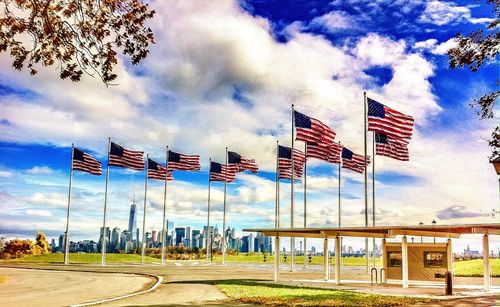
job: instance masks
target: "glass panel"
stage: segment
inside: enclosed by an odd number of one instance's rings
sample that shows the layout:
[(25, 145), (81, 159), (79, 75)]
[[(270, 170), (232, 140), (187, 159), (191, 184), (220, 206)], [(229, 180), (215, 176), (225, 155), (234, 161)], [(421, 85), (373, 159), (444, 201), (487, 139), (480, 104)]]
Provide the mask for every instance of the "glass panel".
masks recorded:
[(401, 267), (402, 265), (402, 256), (401, 252), (387, 252), (388, 264), (389, 267)]
[(427, 267), (434, 267), (445, 268), (446, 266), (446, 253), (442, 252), (424, 252), (424, 266)]

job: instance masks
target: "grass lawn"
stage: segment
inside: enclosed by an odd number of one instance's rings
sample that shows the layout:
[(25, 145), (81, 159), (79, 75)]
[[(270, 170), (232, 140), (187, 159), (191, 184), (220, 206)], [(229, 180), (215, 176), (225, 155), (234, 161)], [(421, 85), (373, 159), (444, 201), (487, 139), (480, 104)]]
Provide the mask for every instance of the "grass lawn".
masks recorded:
[(296, 305), (305, 306), (395, 306), (421, 303), (426, 305), (434, 301), (427, 299), (363, 294), (349, 291), (333, 290), (291, 286), (247, 281), (221, 281), (216, 283), (220, 290), (233, 300), (244, 303), (262, 304), (271, 305), (283, 305), (292, 306)]
[[(264, 263), (264, 258), (262, 254), (245, 254), (241, 253), (238, 255), (227, 255), (227, 262), (253, 263)], [(343, 257), (342, 261), (343, 265), (350, 266), (363, 266), (366, 261), (364, 257)], [(311, 264), (323, 264), (323, 256), (313, 256), (311, 260)], [(266, 263), (274, 264), (275, 255), (267, 256)], [(304, 264), (304, 256), (296, 256), (296, 264)], [(214, 256), (214, 261), (222, 261), (222, 255)], [(382, 259), (377, 257), (377, 264), (381, 266)], [(331, 257), (330, 263), (333, 264), (335, 263), (335, 258)], [(281, 256), (281, 263), (284, 263), (284, 258), (285, 257)], [(287, 263), (290, 263), (290, 257), (287, 258)]]
[[(454, 276), (473, 277), (483, 277), (483, 259), (473, 259), (475, 260), (459, 261), (454, 261)], [(500, 259), (490, 259), (490, 268), (493, 277), (500, 277)]]
[[(40, 255), (26, 255), (20, 258), (12, 259), (5, 260), (5, 263), (63, 263), (64, 259), (64, 255), (60, 253), (52, 253), (54, 254)], [(70, 253), (69, 258), (69, 262), (75, 264), (92, 264), (90, 263), (101, 264), (101, 254), (99, 253), (84, 254), (76, 253)], [(114, 254), (108, 253), (106, 256), (106, 263), (119, 262), (141, 262), (141, 255), (133, 254)], [(145, 262), (159, 262), (159, 259), (154, 258), (150, 257), (145, 257)]]

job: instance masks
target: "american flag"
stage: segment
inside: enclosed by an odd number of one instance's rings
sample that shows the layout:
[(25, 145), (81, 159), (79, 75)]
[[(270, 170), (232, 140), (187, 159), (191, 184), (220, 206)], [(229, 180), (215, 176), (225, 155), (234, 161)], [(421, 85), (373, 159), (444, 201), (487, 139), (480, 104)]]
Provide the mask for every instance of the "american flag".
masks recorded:
[[(362, 155), (353, 153), (352, 151), (344, 147), (342, 150), (342, 168), (347, 168), (359, 173), (363, 173), (364, 172), (365, 164), (365, 157)], [(370, 162), (370, 158), (368, 155), (367, 160), (368, 165)]]
[(235, 152), (229, 151), (228, 154), (228, 164), (235, 167), (236, 171), (238, 172), (242, 172), (246, 170), (248, 170), (254, 173), (257, 173), (258, 169), (258, 167), (254, 159), (248, 159), (242, 156)]
[(330, 128), (319, 120), (312, 118), (294, 110), (295, 125), (296, 129), (296, 140), (300, 140), (309, 143), (332, 143), (335, 137), (336, 133)]
[(124, 167), (136, 170), (143, 170), (145, 165), (143, 158), (143, 151), (133, 151), (126, 149), (119, 145), (111, 141), (111, 146), (109, 154), (109, 166), (117, 166)]
[(215, 162), (211, 162), (210, 169), (210, 181), (219, 181), (232, 182), (235, 180), (236, 174), (235, 168), (228, 165), (223, 164)]
[(73, 170), (77, 170), (86, 172), (95, 175), (102, 175), (102, 170), (101, 163), (92, 157), (88, 154), (77, 148), (73, 148), (72, 162), (73, 166)]
[(405, 161), (409, 161), (409, 152), (407, 146), (407, 141), (394, 138), (387, 135), (381, 133), (375, 132), (376, 154), (393, 158), (398, 160)]
[(188, 155), (182, 154), (175, 152), (169, 150), (168, 155), (168, 171), (176, 170), (199, 171), (200, 169), (200, 155)]
[(327, 162), (340, 164), (341, 160), (341, 154), (343, 146), (341, 144), (335, 143), (327, 144), (323, 144), (307, 143), (306, 148), (307, 148), (306, 155), (307, 158), (315, 158), (323, 160)]
[(148, 159), (148, 178), (152, 179), (165, 180), (165, 176), (167, 175), (167, 181), (171, 181), (175, 179), (174, 178), (171, 171), (167, 171), (165, 167), (159, 163), (149, 158)]
[[(292, 175), (292, 148), (279, 145), (278, 150), (278, 175), (280, 179), (291, 179)], [(304, 153), (297, 149), (294, 149), (293, 153), (294, 167), (294, 178), (299, 180), (302, 176), (303, 172), (303, 168), (306, 158)]]
[(404, 114), (388, 107), (372, 99), (367, 98), (368, 106), (368, 131), (373, 131), (383, 133), (399, 139), (407, 138), (411, 138), (414, 122), (412, 117)]

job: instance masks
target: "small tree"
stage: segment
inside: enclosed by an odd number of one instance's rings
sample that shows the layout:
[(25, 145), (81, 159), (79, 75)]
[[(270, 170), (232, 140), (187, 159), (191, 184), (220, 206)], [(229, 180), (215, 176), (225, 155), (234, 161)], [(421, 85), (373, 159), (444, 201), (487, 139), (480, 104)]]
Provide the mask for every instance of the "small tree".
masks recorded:
[(36, 234), (35, 253), (38, 254), (46, 254), (50, 253), (49, 244), (44, 233), (40, 231), (39, 230)]
[(35, 250), (35, 246), (34, 242), (30, 240), (25, 240), (15, 239), (10, 241), (5, 244), (2, 250), (2, 258), (17, 258), (21, 257), (26, 254), (33, 254)]

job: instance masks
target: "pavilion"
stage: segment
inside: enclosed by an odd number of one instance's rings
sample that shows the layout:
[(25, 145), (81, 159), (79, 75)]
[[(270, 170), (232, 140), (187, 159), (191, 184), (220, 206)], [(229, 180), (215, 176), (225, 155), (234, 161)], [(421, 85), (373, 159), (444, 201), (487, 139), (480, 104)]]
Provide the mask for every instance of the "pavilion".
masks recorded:
[[(464, 234), (483, 234), (483, 257), (484, 289), (490, 292), (491, 284), (489, 258), (489, 235), (500, 235), (500, 223), (490, 223), (486, 224), (440, 225), (396, 226), (354, 227), (319, 228), (276, 228), (242, 229), (247, 232), (259, 232), (264, 235), (276, 237), (275, 242), (275, 250), (279, 250), (279, 237), (324, 238), (324, 251), (328, 250), (328, 238), (335, 238), (335, 284), (340, 284), (340, 261), (341, 254), (340, 237), (382, 238), (382, 248), (383, 268), (386, 273), (383, 278), (400, 276), (403, 288), (409, 288), (409, 279), (432, 280), (444, 279), (444, 275), (435, 269), (443, 268), (452, 273), (452, 251), (451, 238), (459, 238)], [(407, 236), (436, 237), (448, 238), (447, 243), (407, 243)], [(324, 277), (327, 281), (330, 275), (328, 253), (324, 253)], [(275, 261), (274, 276), (275, 281), (279, 281), (279, 261)], [(387, 243), (385, 239), (392, 239), (402, 235), (401, 243)], [(421, 274), (427, 270), (428, 274)]]

